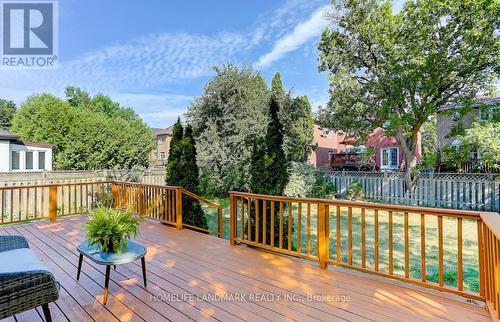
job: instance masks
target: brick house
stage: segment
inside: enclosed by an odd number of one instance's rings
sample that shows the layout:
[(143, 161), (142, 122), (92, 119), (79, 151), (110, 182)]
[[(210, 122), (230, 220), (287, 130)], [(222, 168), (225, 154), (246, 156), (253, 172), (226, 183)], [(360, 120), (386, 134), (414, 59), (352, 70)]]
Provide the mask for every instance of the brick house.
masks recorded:
[(161, 168), (165, 166), (167, 162), (171, 139), (172, 139), (172, 132), (173, 126), (163, 129), (153, 128), (152, 130), (154, 135), (156, 139), (156, 145), (154, 149), (150, 152), (149, 157), (149, 164), (150, 168)]
[(343, 141), (343, 136), (338, 134), (340, 133), (338, 132), (322, 128), (319, 124), (314, 124), (313, 140), (312, 145), (313, 145), (313, 149), (309, 155), (308, 162), (316, 168), (330, 168), (330, 158), (331, 154), (340, 152), (344, 151), (345, 147), (341, 142)]

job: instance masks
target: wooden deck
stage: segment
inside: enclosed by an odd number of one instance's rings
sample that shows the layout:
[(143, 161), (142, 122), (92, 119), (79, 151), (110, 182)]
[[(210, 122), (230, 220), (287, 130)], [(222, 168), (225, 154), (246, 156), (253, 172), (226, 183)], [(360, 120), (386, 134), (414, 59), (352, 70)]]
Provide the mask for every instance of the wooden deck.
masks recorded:
[[(227, 241), (188, 230), (176, 230), (172, 227), (148, 220), (141, 222), (141, 235), (137, 240), (149, 248), (146, 256), (148, 285), (147, 289), (143, 288), (140, 262), (117, 266), (116, 271), (111, 271), (110, 296), (106, 306), (101, 305), (104, 279), (104, 268), (84, 259), (80, 281), (76, 281), (78, 257), (75, 248), (85, 238), (82, 224), (87, 218), (80, 216), (62, 219), (54, 223), (40, 222), (0, 228), (0, 234), (21, 234), (29, 240), (30, 245), (61, 284), (60, 299), (50, 305), (53, 319), (57, 321), (184, 321), (188, 320), (203, 321), (264, 321), (292, 320), (299, 321), (425, 321), (436, 320), (459, 321), (490, 321), (490, 316), (485, 309), (461, 301), (419, 290), (411, 286), (405, 287), (367, 277), (357, 273), (348, 273), (331, 268), (326, 270), (319, 269), (317, 264), (278, 255), (242, 246), (231, 247)], [(40, 310), (32, 310), (14, 317), (18, 321), (42, 321)], [(322, 295), (330, 297), (310, 302), (310, 295)], [(335, 296), (342, 297), (349, 301), (336, 300)], [(227, 296), (225, 300), (214, 296)], [(1, 321), (15, 321), (11, 318)]]

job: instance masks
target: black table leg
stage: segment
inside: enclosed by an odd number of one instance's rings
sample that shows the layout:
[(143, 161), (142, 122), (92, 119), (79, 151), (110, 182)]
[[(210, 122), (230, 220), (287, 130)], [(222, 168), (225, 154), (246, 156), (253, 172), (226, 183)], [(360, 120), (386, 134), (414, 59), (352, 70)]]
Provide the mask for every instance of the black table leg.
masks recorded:
[(77, 274), (77, 281), (79, 281), (81, 270), (83, 258), (83, 254), (80, 254), (79, 257), (78, 267)]
[(144, 285), (144, 287), (147, 287), (146, 270), (145, 257), (142, 257), (141, 259), (142, 269)]
[(105, 306), (107, 301), (108, 295), (108, 291), (110, 275), (110, 270), (111, 266), (110, 265), (106, 265), (105, 283), (104, 292), (104, 298), (103, 303)]

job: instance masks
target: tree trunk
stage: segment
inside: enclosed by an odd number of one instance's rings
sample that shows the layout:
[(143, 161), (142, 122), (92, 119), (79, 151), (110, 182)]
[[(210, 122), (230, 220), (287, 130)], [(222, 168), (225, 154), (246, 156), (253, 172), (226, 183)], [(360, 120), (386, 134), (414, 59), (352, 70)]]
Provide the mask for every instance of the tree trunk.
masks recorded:
[(413, 133), (412, 138), (406, 139), (402, 131), (397, 129), (396, 134), (396, 139), (402, 149), (405, 162), (405, 174), (406, 192), (409, 193), (413, 192), (419, 175), (416, 175), (414, 170), (417, 166), (418, 158), (416, 154), (418, 141), (417, 136), (418, 130)]

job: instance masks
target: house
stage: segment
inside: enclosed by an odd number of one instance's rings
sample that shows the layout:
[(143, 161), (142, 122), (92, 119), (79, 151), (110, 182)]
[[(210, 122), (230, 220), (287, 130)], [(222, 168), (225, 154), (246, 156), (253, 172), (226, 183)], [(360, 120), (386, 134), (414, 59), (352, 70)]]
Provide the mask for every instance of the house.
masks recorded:
[(53, 149), (54, 145), (41, 143), (30, 142), (21, 140), (19, 136), (13, 133), (0, 129), (0, 172), (33, 171), (52, 171)]
[[(460, 144), (459, 139), (455, 137), (450, 136), (452, 129), (457, 125), (461, 118), (459, 111), (460, 104), (449, 104), (441, 107), (436, 115), (437, 129), (437, 135), (438, 149), (442, 155), (445, 148), (449, 146), (456, 146)], [(479, 119), (484, 121), (491, 120), (495, 114), (500, 112), (500, 92), (493, 97), (478, 97), (477, 102), (473, 107), (472, 111), (466, 115), (463, 116), (462, 122), (465, 129), (470, 128), (475, 119)], [(479, 158), (481, 157), (476, 154), (471, 156), (471, 160)]]
[(150, 168), (161, 168), (165, 166), (167, 162), (171, 139), (172, 139), (172, 134), (173, 126), (163, 129), (153, 128), (152, 130), (154, 135), (156, 139), (156, 147), (150, 152), (149, 157), (149, 162)]
[(330, 167), (330, 154), (340, 152), (344, 148), (341, 142), (344, 137), (339, 136), (338, 132), (323, 128), (319, 125), (315, 123), (313, 134), (313, 141), (312, 143), (313, 149), (309, 155), (308, 162), (316, 168), (326, 168)]
[[(380, 170), (396, 170), (404, 168), (404, 161), (402, 149), (394, 137), (384, 135), (384, 129), (380, 127), (374, 130), (369, 136), (365, 144), (361, 145), (356, 145), (357, 142), (353, 139), (350, 139), (344, 132), (336, 132), (339, 142), (338, 147), (336, 152), (331, 153), (330, 160), (331, 167), (335, 169), (362, 170), (370, 170), (372, 167)], [(363, 159), (360, 154), (369, 148), (375, 148), (375, 153), (372, 161)], [(421, 132), (417, 137), (417, 149), (416, 154), (420, 159), (421, 153)]]

